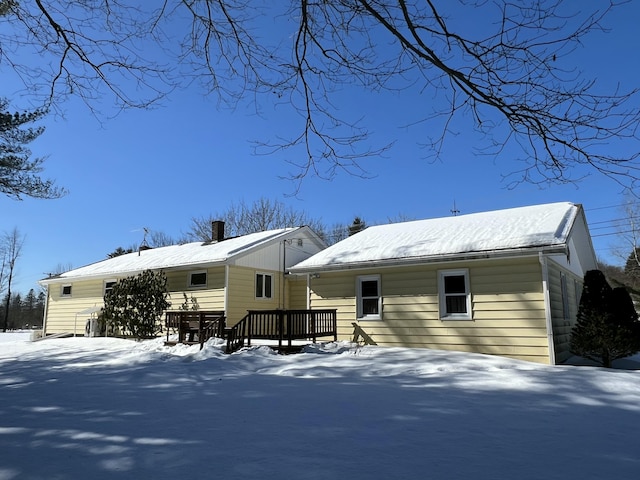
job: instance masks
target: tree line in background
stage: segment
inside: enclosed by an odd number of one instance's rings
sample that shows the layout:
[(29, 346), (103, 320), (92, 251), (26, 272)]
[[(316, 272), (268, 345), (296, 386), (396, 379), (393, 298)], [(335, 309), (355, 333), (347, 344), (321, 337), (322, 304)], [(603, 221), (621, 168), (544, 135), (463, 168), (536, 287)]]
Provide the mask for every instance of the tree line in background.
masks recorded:
[[(297, 227), (304, 225), (311, 227), (327, 244), (331, 245), (366, 228), (366, 223), (361, 217), (356, 215), (351, 223), (335, 223), (329, 226), (323, 223), (321, 219), (312, 217), (304, 211), (288, 206), (282, 201), (262, 197), (251, 203), (243, 202), (233, 203), (225, 210), (198, 217), (192, 217), (187, 231), (176, 237), (157, 230), (145, 229), (141, 245), (153, 248), (199, 241), (205, 242), (212, 239), (212, 222), (220, 220), (224, 222), (225, 237), (230, 238), (273, 229)], [(132, 245), (128, 247), (120, 246), (106, 255), (110, 258), (137, 251), (140, 245)], [(388, 223), (410, 220), (410, 218), (402, 215), (386, 219)]]
[(25, 296), (18, 293), (11, 294), (11, 299), (6, 293), (2, 298), (2, 304), (0, 307), (0, 318), (7, 318), (7, 330), (41, 328), (43, 323), (46, 295), (44, 291), (37, 292), (33, 289), (30, 289)]

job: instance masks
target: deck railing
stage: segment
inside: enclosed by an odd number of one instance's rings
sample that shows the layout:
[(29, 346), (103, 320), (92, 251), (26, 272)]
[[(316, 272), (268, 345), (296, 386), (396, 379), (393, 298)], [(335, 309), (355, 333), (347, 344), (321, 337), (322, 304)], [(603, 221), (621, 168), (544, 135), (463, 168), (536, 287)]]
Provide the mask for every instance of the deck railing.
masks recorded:
[(311, 340), (315, 343), (318, 337), (333, 336), (334, 341), (337, 340), (337, 312), (334, 308), (326, 310), (263, 310), (249, 311), (242, 320), (232, 327), (225, 330), (225, 336), (227, 340), (227, 354), (242, 348), (246, 344), (250, 347), (252, 339), (278, 340), (278, 347), (281, 348), (286, 340), (289, 349), (292, 345), (293, 340)]
[(166, 312), (165, 324), (167, 332), (167, 343), (169, 343), (169, 336), (171, 331), (177, 331), (178, 335), (178, 343), (196, 344), (199, 343), (201, 348), (207, 340), (213, 337), (217, 337), (224, 338), (225, 328), (225, 311), (174, 311), (172, 312)]

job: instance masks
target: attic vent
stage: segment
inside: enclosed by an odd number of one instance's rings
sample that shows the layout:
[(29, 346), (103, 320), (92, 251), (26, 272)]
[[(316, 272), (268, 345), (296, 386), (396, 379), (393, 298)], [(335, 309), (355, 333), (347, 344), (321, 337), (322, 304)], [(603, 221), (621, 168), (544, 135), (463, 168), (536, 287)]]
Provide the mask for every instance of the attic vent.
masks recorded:
[(219, 242), (224, 240), (224, 230), (225, 222), (223, 221), (218, 220), (212, 222), (212, 241), (215, 242)]

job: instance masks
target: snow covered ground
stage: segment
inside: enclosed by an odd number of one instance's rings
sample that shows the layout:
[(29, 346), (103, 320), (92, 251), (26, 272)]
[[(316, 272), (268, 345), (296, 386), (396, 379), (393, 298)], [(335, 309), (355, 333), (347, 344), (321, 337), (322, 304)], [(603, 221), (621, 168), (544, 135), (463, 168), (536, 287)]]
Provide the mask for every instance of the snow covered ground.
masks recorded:
[(429, 350), (370, 347), (356, 348), (344, 343), (332, 343), (290, 356), (275, 355), (263, 346), (224, 356), (219, 346), (210, 343), (200, 352), (197, 347), (164, 347), (162, 340), (142, 342), (99, 338), (71, 338), (29, 342), (29, 333), (0, 333), (0, 479), (181, 479), (185, 478), (266, 479), (556, 479), (640, 479), (640, 372), (584, 367), (550, 367), (496, 357)]

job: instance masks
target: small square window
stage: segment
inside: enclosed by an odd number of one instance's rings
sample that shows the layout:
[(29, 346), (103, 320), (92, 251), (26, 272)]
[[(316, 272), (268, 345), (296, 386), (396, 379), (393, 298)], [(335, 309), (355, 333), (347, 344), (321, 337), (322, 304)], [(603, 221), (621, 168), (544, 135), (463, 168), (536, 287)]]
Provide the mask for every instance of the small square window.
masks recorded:
[(70, 297), (72, 294), (72, 286), (70, 285), (63, 285), (61, 288), (61, 296), (66, 297)]
[(200, 271), (198, 272), (191, 272), (189, 275), (189, 287), (196, 288), (201, 288), (207, 286), (207, 275), (206, 271)]
[(117, 281), (105, 281), (104, 286), (104, 295), (107, 295), (113, 288)]
[(264, 298), (268, 299), (272, 298), (272, 275), (268, 274), (258, 273), (256, 276), (256, 298)]

